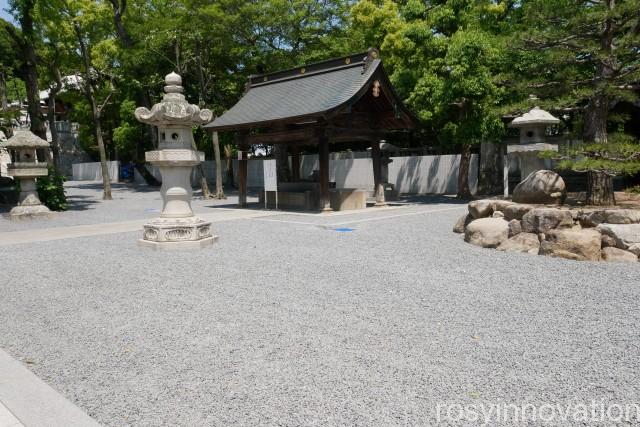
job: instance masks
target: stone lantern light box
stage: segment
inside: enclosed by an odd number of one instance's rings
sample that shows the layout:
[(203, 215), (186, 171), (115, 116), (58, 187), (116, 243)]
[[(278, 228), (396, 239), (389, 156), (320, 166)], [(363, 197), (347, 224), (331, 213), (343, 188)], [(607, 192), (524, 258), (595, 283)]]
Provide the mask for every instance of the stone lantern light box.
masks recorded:
[(49, 143), (27, 130), (20, 129), (15, 131), (14, 135), (1, 145), (10, 153), (11, 163), (7, 168), (7, 173), (20, 183), (20, 192), (18, 205), (11, 210), (9, 215), (11, 219), (46, 216), (51, 214), (50, 210), (41, 203), (37, 194), (36, 181), (37, 177), (48, 175), (47, 151), (49, 150)]
[(545, 159), (539, 158), (538, 154), (543, 151), (558, 151), (558, 144), (551, 144), (546, 142), (546, 131), (547, 127), (560, 123), (560, 120), (544, 110), (536, 106), (528, 112), (514, 119), (508, 126), (520, 129), (520, 135), (519, 144), (511, 144), (507, 146), (507, 153), (515, 155), (519, 161), (521, 176), (521, 180), (523, 180), (532, 173), (541, 170), (546, 169)]

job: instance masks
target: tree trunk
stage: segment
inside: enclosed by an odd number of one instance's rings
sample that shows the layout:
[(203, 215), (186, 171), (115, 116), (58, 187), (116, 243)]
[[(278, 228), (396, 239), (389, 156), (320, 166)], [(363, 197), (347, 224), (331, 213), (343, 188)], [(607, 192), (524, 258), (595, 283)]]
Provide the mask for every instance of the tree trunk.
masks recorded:
[(613, 183), (613, 176), (601, 171), (589, 171), (587, 174), (587, 204), (601, 206), (614, 205), (616, 204)]
[(235, 187), (234, 180), (233, 160), (232, 155), (232, 149), (230, 145), (226, 145), (225, 148), (226, 173), (226, 185), (230, 187)]
[[(210, 199), (213, 197), (209, 189), (208, 184), (202, 163), (199, 163), (196, 168), (200, 176), (200, 181), (203, 199)], [(192, 149), (197, 152), (197, 147), (195, 142), (196, 141), (192, 140)]]
[(214, 131), (212, 135), (213, 143), (215, 164), (216, 174), (216, 189), (215, 198), (220, 199), (226, 199), (224, 192), (222, 178), (222, 168), (220, 148), (218, 132)]
[(74, 23), (74, 28), (79, 45), (82, 57), (85, 67), (84, 74), (85, 94), (90, 104), (92, 113), (96, 138), (99, 150), (103, 184), (103, 200), (112, 200), (110, 178), (107, 164), (106, 151), (102, 134), (101, 123), (101, 114), (102, 110), (98, 106), (93, 86), (91, 80), (91, 60), (88, 46), (85, 44), (80, 27), (78, 23)]
[(0, 99), (2, 111), (7, 111), (8, 105), (7, 89), (6, 84), (6, 75), (4, 71), (0, 73)]
[(584, 114), (584, 123), (583, 134), (584, 142), (589, 143), (607, 143), (607, 125), (609, 106), (609, 98), (605, 95), (596, 95), (590, 99)]
[(93, 118), (97, 142), (99, 150), (103, 185), (103, 200), (112, 200), (110, 180), (106, 155), (106, 151), (102, 135), (101, 122), (95, 103), (95, 99), (92, 99)]
[(462, 145), (462, 150), (459, 168), (458, 179), (458, 187), (457, 198), (462, 199), (469, 199), (472, 197), (469, 185), (469, 178), (468, 180), (470, 166), (471, 156), (471, 145), (467, 144)]
[(53, 160), (54, 166), (56, 170), (60, 170), (60, 146), (59, 135), (55, 123), (55, 94), (53, 89), (51, 89), (48, 100), (48, 107), (47, 116), (52, 139), (51, 144), (52, 151), (53, 155)]

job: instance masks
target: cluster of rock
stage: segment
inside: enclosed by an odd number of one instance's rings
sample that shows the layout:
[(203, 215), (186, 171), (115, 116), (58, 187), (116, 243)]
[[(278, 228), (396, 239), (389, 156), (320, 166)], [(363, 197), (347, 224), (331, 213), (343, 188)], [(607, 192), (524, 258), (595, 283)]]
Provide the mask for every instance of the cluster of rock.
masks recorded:
[(474, 201), (468, 204), (468, 213), (460, 218), (454, 227), (455, 232), (464, 233), (465, 241), (478, 246), (506, 251), (545, 255), (576, 260), (631, 262), (637, 262), (640, 255), (640, 210), (626, 209), (573, 209), (516, 203), (511, 201), (486, 199)]

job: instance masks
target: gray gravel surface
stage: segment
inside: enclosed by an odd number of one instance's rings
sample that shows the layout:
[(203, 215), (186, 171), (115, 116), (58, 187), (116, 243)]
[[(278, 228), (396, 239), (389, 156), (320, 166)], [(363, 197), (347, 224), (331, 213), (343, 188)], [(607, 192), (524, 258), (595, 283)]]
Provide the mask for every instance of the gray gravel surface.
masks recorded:
[[(311, 224), (239, 220), (217, 225), (220, 240), (211, 248), (196, 252), (157, 253), (135, 247), (136, 233), (1, 247), (0, 345), (92, 416), (107, 426), (366, 425), (435, 425), (436, 404), (535, 404), (601, 401), (623, 403), (640, 402), (640, 269), (638, 265), (577, 262), (483, 249), (466, 244), (450, 230), (464, 208), (442, 211), (443, 206), (421, 205), (407, 210), (441, 211), (351, 224), (355, 231), (343, 233)], [(365, 219), (369, 214), (323, 218), (318, 225)], [(611, 425), (560, 421), (543, 425)]]

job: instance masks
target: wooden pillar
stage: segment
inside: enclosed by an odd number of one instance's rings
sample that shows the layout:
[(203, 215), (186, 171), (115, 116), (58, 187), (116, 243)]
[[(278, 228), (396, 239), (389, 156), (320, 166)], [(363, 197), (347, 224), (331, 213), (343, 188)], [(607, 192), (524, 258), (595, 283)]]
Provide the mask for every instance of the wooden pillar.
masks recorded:
[(380, 145), (380, 140), (376, 138), (372, 143), (372, 161), (373, 165), (374, 185), (374, 193), (376, 201), (375, 206), (379, 207), (382, 206), (386, 206), (385, 196), (384, 191), (384, 184), (382, 181), (382, 167)]
[(292, 167), (292, 180), (295, 182), (301, 180), (300, 171), (300, 147), (296, 144), (291, 145)]
[(327, 135), (321, 135), (319, 138), (319, 168), (320, 190), (320, 209), (323, 211), (331, 211), (330, 203), (329, 184), (329, 141)]
[(247, 158), (248, 154), (248, 145), (246, 142), (246, 133), (240, 133), (237, 135), (238, 157), (238, 173), (239, 195), (238, 207), (247, 207), (247, 186), (248, 164)]

